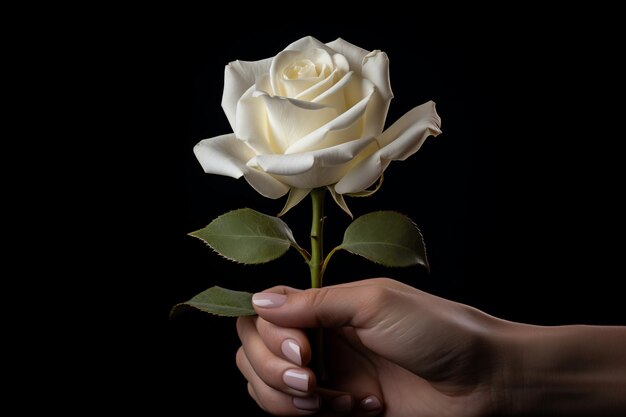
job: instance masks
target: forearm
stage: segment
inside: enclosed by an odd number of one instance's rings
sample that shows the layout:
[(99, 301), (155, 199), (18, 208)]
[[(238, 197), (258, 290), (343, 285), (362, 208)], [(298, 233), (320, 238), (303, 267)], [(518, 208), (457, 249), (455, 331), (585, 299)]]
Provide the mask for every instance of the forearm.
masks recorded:
[(573, 416), (626, 415), (626, 327), (572, 326), (545, 327), (508, 323), (496, 338), (499, 350), (502, 402), (505, 414), (513, 416), (536, 415), (564, 415)]

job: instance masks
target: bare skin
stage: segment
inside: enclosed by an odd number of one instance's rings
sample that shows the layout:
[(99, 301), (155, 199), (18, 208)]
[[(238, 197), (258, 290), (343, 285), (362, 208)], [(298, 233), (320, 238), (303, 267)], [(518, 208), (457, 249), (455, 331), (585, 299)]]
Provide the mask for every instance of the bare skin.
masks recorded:
[[(566, 415), (626, 415), (626, 327), (578, 326), (540, 327), (500, 320), (471, 307), (434, 296), (393, 280), (380, 278), (306, 291), (277, 286), (253, 297), (259, 317), (240, 317), (237, 326), (242, 345), (237, 354), (237, 364), (248, 382), (249, 393), (262, 409), (274, 415), (333, 415), (402, 417), (411, 416)], [(311, 347), (303, 329), (326, 327), (327, 369), (330, 379), (319, 388), (310, 368)]]

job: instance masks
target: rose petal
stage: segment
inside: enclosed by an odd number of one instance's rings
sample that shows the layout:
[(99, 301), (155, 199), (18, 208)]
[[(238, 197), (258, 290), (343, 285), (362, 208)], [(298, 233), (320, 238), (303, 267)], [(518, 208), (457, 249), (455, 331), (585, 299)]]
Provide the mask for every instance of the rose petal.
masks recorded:
[(248, 166), (256, 168), (259, 168), (265, 172), (277, 175), (296, 175), (310, 170), (315, 164), (315, 159), (313, 153), (298, 153), (300, 154), (288, 155), (273, 154), (267, 155), (258, 155), (248, 161)]
[(344, 55), (336, 53), (332, 55), (332, 58), (335, 68), (339, 70), (344, 74), (350, 71), (350, 67), (349, 63)]
[(441, 133), (440, 126), (441, 121), (436, 111), (434, 102), (430, 101), (411, 110), (397, 121), (377, 139), (380, 149), (364, 159), (356, 163), (349, 171), (335, 186), (335, 191), (340, 194), (356, 192), (363, 190), (369, 187), (377, 180), (387, 167), (391, 160), (404, 160), (418, 150), (429, 135), (436, 136)]
[(362, 76), (372, 82), (376, 87), (378, 92), (384, 100), (389, 100), (394, 97), (391, 88), (389, 73), (389, 60), (387, 54), (378, 50), (370, 52), (363, 60), (362, 69)]
[(384, 52), (374, 51), (365, 57), (363, 63), (362, 76), (374, 84), (376, 88), (376, 93), (369, 104), (364, 119), (365, 119), (364, 130), (363, 134), (369, 136), (379, 136), (383, 130), (391, 99), (393, 98), (389, 77), (389, 61), (387, 56)]
[(318, 150), (331, 147), (353, 139), (361, 137), (362, 124), (360, 118), (364, 114), (370, 99), (374, 92), (373, 88), (362, 100), (342, 114), (331, 120), (326, 124), (308, 134), (290, 146), (285, 150), (285, 154), (291, 154)]
[[(352, 74), (349, 70), (349, 66), (346, 60), (342, 55), (334, 54), (332, 58), (334, 65), (334, 69), (328, 77), (298, 94), (295, 98), (308, 101), (314, 101), (333, 106), (343, 112), (346, 108), (345, 99), (342, 92), (338, 90), (338, 83), (342, 86), (351, 78)], [(340, 98), (338, 93), (342, 93)], [(330, 88), (332, 91), (328, 91)]]
[(311, 49), (317, 48), (326, 50), (327, 52), (332, 53), (332, 49), (312, 36), (306, 36), (292, 43), (285, 48), (285, 50), (305, 51)]
[(350, 69), (354, 71), (359, 75), (361, 75), (363, 60), (370, 52), (350, 43), (340, 38), (339, 38), (334, 41), (325, 44), (333, 50), (342, 55), (346, 58), (350, 66)]
[[(311, 87), (327, 77), (334, 70), (334, 64), (332, 56), (325, 49), (317, 48), (313, 48), (305, 51), (293, 50), (285, 50), (276, 55), (270, 67), (270, 81), (275, 94), (285, 97), (294, 97), (299, 93)], [(285, 79), (285, 71), (295, 63), (303, 60), (308, 60), (318, 65), (327, 69), (328, 74), (320, 74), (315, 77), (309, 77), (290, 79)]]
[[(338, 166), (350, 161), (358, 155), (362, 150), (375, 141), (375, 138), (363, 138), (325, 149), (309, 152), (285, 155), (257, 155), (248, 162), (248, 166), (255, 167), (259, 167), (265, 172), (272, 174), (284, 176), (291, 176), (301, 174), (309, 171), (315, 167), (329, 167)], [(318, 184), (318, 186), (323, 185), (327, 184)]]
[(222, 100), (222, 106), (224, 111), (233, 130), (235, 131), (237, 103), (241, 97), (255, 82), (257, 78), (263, 74), (268, 72), (272, 62), (272, 58), (252, 62), (248, 61), (234, 61), (228, 64), (225, 69), (224, 88)]
[(417, 151), (428, 136), (438, 136), (441, 132), (440, 126), (442, 121), (436, 111), (435, 104), (432, 100), (426, 103), (414, 108), (399, 119), (383, 133), (377, 139), (381, 148), (379, 152), (381, 157), (388, 160), (404, 160)]
[(256, 94), (258, 93), (253, 85), (248, 91), (246, 91), (237, 105), (237, 119), (234, 127), (234, 131), (237, 138), (244, 141), (258, 153), (263, 154), (281, 152), (277, 145), (272, 142), (267, 119), (267, 110), (264, 100)]
[(248, 169), (246, 165), (247, 161), (254, 157), (255, 153), (243, 142), (237, 139), (234, 134), (227, 134), (216, 137), (203, 140), (196, 144), (193, 150), (204, 171), (208, 173), (229, 176), (235, 178), (240, 178)]
[(258, 192), (266, 197), (275, 199), (283, 196), (289, 191), (289, 187), (267, 173), (257, 170), (246, 165), (247, 162), (254, 157), (255, 153), (246, 143), (236, 138), (234, 134), (228, 134), (200, 141), (194, 148), (194, 152), (204, 171), (208, 173), (229, 176), (235, 178), (239, 178), (243, 175), (249, 184)]
[(257, 79), (255, 83), (255, 90), (259, 92), (260, 92), (273, 96), (275, 95), (273, 89), (271, 85), (269, 73), (265, 73), (267, 74), (260, 75)]
[[(365, 117), (363, 136), (380, 135), (383, 130), (390, 102), (393, 97), (389, 76), (389, 61), (387, 55), (383, 52), (377, 50), (370, 52), (349, 43), (341, 39), (326, 44), (346, 57), (350, 65), (350, 69), (370, 82), (375, 86), (377, 93), (372, 99), (368, 107)], [(346, 90), (347, 105), (351, 106), (363, 97), (366, 84), (362, 85), (352, 83)]]
[(361, 191), (371, 186), (382, 174), (391, 161), (382, 160), (377, 153), (374, 153), (349, 170), (347, 174), (336, 183), (334, 188), (337, 193), (342, 194), (351, 193)]
[(279, 198), (285, 195), (290, 189), (287, 185), (270, 175), (256, 169), (250, 168), (244, 173), (244, 177), (249, 184), (258, 192), (262, 195), (268, 198), (275, 199)]
[(310, 133), (333, 120), (337, 118), (337, 110), (320, 104), (292, 99), (288, 99), (280, 97), (272, 97), (265, 95), (258, 98), (264, 101), (266, 110), (269, 132), (277, 150), (277, 153), (282, 153), (293, 144)]
[(312, 101), (316, 97), (323, 93), (331, 87), (333, 86), (339, 74), (339, 70), (335, 69), (329, 76), (310, 87), (304, 90), (297, 94), (294, 98), (304, 101)]
[(348, 106), (346, 102), (345, 89), (348, 84), (353, 81), (353, 76), (354, 72), (349, 72), (328, 89), (312, 99), (311, 101), (331, 107), (334, 107), (340, 113), (347, 111)]

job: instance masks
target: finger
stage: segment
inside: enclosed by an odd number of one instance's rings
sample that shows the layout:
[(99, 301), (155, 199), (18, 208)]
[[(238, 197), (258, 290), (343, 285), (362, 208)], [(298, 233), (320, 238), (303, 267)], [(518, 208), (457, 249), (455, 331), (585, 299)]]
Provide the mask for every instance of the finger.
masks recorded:
[(359, 328), (372, 327), (387, 316), (387, 310), (402, 300), (406, 300), (407, 293), (395, 285), (385, 285), (389, 280), (367, 280), (366, 282), (350, 286), (333, 286), (296, 292), (286, 287), (279, 287), (271, 290), (285, 292), (265, 292), (254, 294), (253, 299), (254, 308), (261, 317), (281, 327), (337, 327), (350, 326)]
[(282, 327), (277, 326), (259, 317), (256, 321), (256, 327), (259, 334), (264, 343), (273, 354), (287, 360), (296, 365), (301, 366), (308, 364), (311, 358), (311, 348), (308, 340), (305, 334), (302, 330)]
[(247, 385), (248, 392), (252, 399), (256, 402), (258, 406), (266, 412), (269, 412), (261, 403), (258, 396), (255, 391), (253, 386), (249, 381)]
[[(367, 355), (367, 349), (363, 348), (358, 341), (349, 333), (354, 333), (354, 329), (346, 328), (334, 332), (335, 337), (325, 338), (327, 350), (327, 365), (332, 373), (332, 387), (343, 392), (348, 392), (354, 397), (354, 416), (371, 417), (377, 415), (383, 411), (384, 405), (382, 389), (380, 385), (377, 368), (372, 361), (377, 360)], [(347, 362), (345, 358), (351, 358)]]
[(275, 389), (294, 396), (305, 397), (313, 393), (316, 384), (315, 380), (315, 376), (311, 370), (296, 366), (292, 363), (273, 353), (266, 345), (257, 330), (255, 323), (259, 318), (245, 317), (240, 317), (237, 322), (237, 328), (242, 344), (246, 359), (250, 363), (256, 374), (264, 383)]
[(237, 353), (237, 366), (247, 380), (249, 384), (248, 390), (251, 396), (264, 411), (279, 416), (309, 415), (318, 411), (320, 407), (320, 399), (318, 395), (314, 394), (304, 397), (295, 397), (275, 389), (265, 383), (258, 375), (247, 358), (243, 348), (240, 348)]

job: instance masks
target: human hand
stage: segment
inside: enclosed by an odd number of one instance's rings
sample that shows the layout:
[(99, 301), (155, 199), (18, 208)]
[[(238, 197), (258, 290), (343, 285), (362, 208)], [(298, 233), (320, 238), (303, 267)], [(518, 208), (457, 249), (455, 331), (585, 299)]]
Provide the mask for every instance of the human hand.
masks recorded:
[[(434, 296), (393, 280), (380, 278), (303, 291), (281, 286), (254, 295), (253, 300), (258, 317), (243, 317), (238, 319), (237, 326), (242, 345), (237, 354), (237, 365), (248, 381), (249, 393), (264, 411), (277, 415), (307, 415), (322, 411), (322, 415), (337, 415), (372, 416), (381, 414), (389, 417), (412, 416), (479, 416), (493, 412), (500, 398), (493, 365), (495, 356), (488, 336), (490, 327), (496, 325), (499, 320), (470, 307)], [(302, 328), (327, 327), (324, 340), (326, 352), (325, 360), (329, 378), (322, 387), (318, 387), (313, 372), (306, 367), (311, 359), (311, 346)]]

